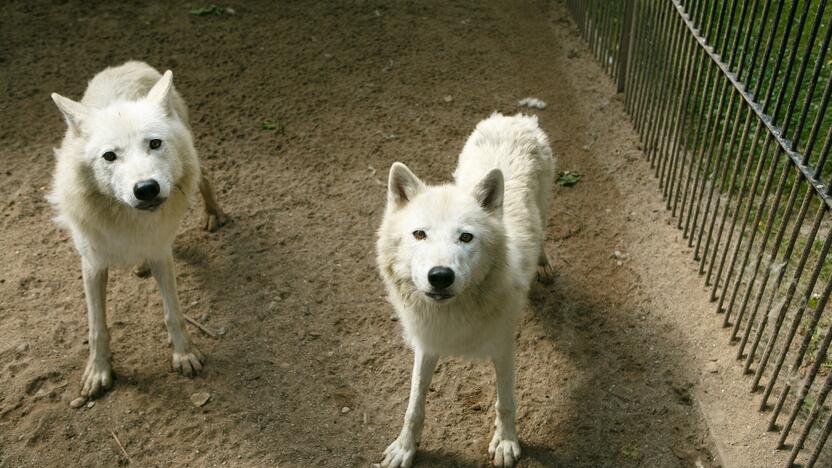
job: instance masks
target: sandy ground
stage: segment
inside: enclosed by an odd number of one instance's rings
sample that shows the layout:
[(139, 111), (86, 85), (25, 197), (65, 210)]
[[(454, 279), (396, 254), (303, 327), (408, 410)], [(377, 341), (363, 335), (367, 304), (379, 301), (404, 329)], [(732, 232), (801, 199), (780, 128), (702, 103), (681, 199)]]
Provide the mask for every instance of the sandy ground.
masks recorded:
[[(386, 172), (393, 160), (402, 160), (430, 183), (448, 180), (467, 133), (492, 111), (517, 112), (517, 99), (535, 95), (550, 104), (538, 113), (558, 159), (558, 170), (578, 170), (584, 176), (576, 187), (555, 187), (546, 247), (558, 273), (554, 286), (537, 286), (517, 337), (519, 428), (524, 454), (520, 466), (715, 466), (762, 466), (773, 460), (772, 443), (742, 390), (715, 317), (678, 232), (669, 225), (655, 184), (613, 86), (594, 63), (560, 3), (538, 2), (373, 2), (248, 2), (234, 6), (235, 15), (195, 16), (188, 13), (196, 4), (57, 1), (5, 2), (0, 17), (0, 198), (1, 202), (0, 273), (0, 466), (109, 466), (128, 463), (113, 435), (138, 466), (369, 466), (398, 432), (407, 399), (411, 355), (402, 341), (374, 265), (374, 235), (384, 205)], [(177, 87), (189, 103), (197, 146), (233, 222), (214, 235), (199, 229), (199, 203), (187, 217), (175, 246), (181, 300), (187, 313), (223, 336), (213, 339), (191, 327), (196, 342), (210, 357), (205, 373), (192, 381), (171, 372), (160, 298), (152, 281), (135, 278), (128, 269), (111, 272), (108, 302), (116, 378), (114, 389), (89, 407), (72, 410), (87, 353), (85, 313), (78, 258), (67, 235), (51, 222), (52, 212), (44, 198), (64, 124), (48, 96), (53, 90), (77, 99), (94, 72), (132, 58), (174, 70)], [(493, 421), (494, 377), (488, 364), (447, 360), (441, 362), (428, 399), (426, 427), (417, 462), (422, 466), (483, 466)], [(202, 390), (212, 395), (205, 407), (194, 406), (189, 396)]]

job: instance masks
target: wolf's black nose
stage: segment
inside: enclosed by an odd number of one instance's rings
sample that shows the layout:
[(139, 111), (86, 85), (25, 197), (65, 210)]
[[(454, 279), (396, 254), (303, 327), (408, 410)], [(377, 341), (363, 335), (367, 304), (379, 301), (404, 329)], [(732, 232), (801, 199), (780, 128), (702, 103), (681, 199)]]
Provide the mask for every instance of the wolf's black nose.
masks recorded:
[(160, 189), (158, 182), (152, 179), (144, 180), (137, 182), (134, 186), (134, 194), (138, 200), (144, 201), (148, 201), (152, 200), (158, 196)]
[(437, 266), (430, 269), (428, 273), (428, 280), (431, 285), (436, 288), (441, 289), (447, 288), (453, 284), (455, 277), (454, 271), (452, 269), (445, 267)]

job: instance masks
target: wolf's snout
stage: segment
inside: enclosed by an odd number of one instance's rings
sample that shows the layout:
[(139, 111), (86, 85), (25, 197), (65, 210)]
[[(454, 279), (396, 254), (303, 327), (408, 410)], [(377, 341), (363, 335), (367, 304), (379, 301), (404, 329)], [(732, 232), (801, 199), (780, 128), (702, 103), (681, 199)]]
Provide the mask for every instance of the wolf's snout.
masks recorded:
[(428, 282), (434, 287), (438, 289), (443, 289), (447, 288), (453, 284), (455, 277), (454, 271), (447, 267), (437, 266), (430, 269), (428, 273)]
[(134, 186), (133, 191), (136, 198), (142, 201), (150, 201), (156, 198), (160, 192), (160, 187), (157, 181), (152, 179), (138, 181)]

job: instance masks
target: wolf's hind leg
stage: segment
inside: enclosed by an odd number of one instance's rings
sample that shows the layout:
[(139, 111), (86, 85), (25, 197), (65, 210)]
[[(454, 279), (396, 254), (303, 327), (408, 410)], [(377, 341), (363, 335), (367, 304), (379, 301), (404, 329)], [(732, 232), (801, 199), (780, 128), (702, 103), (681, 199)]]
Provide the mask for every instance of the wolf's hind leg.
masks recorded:
[(555, 273), (545, 252), (542, 248), (538, 261), (537, 278), (539, 282), (546, 285), (551, 284), (554, 280)]
[(112, 385), (111, 355), (109, 347), (110, 338), (106, 321), (106, 289), (108, 278), (108, 269), (94, 266), (82, 257), (82, 271), (88, 315), (89, 339), (90, 354), (83, 374), (81, 395), (85, 397), (96, 397)]
[(227, 223), (227, 218), (217, 202), (215, 193), (210, 180), (203, 169), (199, 185), (199, 189), (205, 205), (204, 229), (210, 232), (214, 232)]
[(185, 319), (181, 311), (178, 298), (173, 259), (172, 255), (169, 251), (162, 259), (150, 263), (152, 273), (157, 282), (164, 303), (165, 321), (173, 350), (172, 367), (176, 371), (190, 377), (201, 371), (205, 360), (202, 354), (191, 341), (184, 323)]

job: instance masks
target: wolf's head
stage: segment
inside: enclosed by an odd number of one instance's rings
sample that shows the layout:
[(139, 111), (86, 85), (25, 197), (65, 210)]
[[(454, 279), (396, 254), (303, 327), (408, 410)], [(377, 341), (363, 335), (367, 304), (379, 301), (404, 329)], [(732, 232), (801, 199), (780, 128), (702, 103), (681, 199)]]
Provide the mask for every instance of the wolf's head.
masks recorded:
[(387, 238), (380, 241), (391, 249), (389, 265), (382, 265), (395, 283), (405, 286), (408, 292), (437, 303), (447, 302), (473, 288), (479, 287), (497, 262), (503, 261), (504, 231), (502, 225), (503, 179), (500, 169), (491, 170), (472, 190), (453, 185), (427, 186), (402, 163), (394, 163), (389, 173), (387, 211), (381, 235)]
[(176, 152), (180, 142), (175, 140), (188, 132), (181, 132), (182, 123), (174, 114), (171, 105), (172, 73), (168, 70), (150, 90), (144, 98), (133, 101), (116, 101), (103, 108), (94, 108), (53, 93), (52, 98), (65, 117), (70, 132), (80, 140), (82, 162), (89, 168), (99, 192), (131, 207), (141, 210), (154, 210), (165, 202), (183, 172), (183, 164)]

